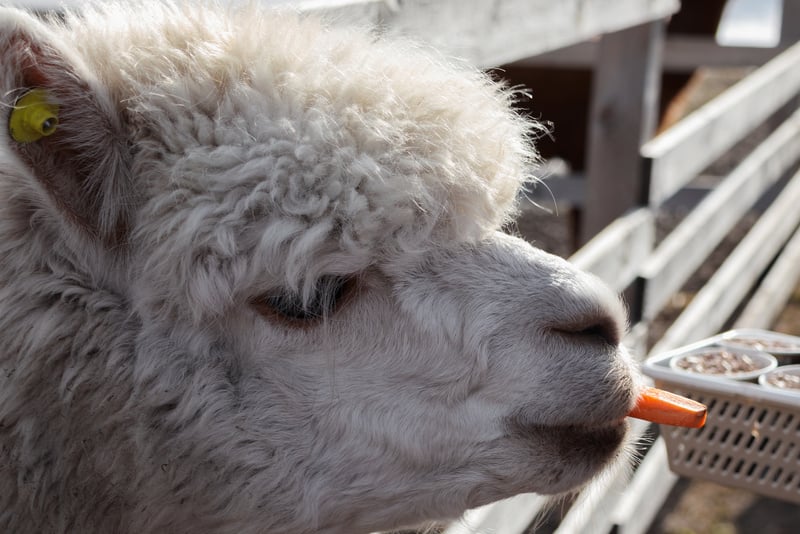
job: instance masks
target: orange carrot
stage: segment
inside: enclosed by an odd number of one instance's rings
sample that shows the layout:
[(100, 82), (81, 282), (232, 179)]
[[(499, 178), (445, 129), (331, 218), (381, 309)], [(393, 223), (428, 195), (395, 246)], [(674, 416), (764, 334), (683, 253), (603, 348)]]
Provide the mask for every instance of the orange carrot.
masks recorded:
[(700, 428), (705, 424), (707, 413), (706, 406), (698, 402), (660, 389), (648, 387), (642, 390), (635, 406), (628, 415), (632, 417), (660, 424), (694, 428)]

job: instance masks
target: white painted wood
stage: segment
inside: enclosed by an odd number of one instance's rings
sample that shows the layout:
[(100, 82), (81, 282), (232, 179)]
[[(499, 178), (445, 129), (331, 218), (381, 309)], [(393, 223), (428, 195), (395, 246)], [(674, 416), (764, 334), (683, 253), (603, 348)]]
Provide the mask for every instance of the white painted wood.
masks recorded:
[(612, 32), (654, 20), (665, 18), (679, 9), (678, 0), (585, 0), (513, 0), (473, 1), (457, 0), (405, 0), (394, 2), (395, 8), (386, 11), (383, 22), (391, 33), (407, 33), (419, 37), (450, 54), (454, 54), (480, 66), (494, 66), (579, 42), (607, 32)]
[(625, 490), (612, 514), (613, 522), (616, 527), (616, 534), (645, 534), (679, 477), (670, 471), (667, 459), (667, 451), (664, 439), (658, 438), (648, 451)]
[(652, 250), (655, 239), (655, 225), (653, 213), (647, 208), (640, 208), (618, 218), (569, 258), (573, 264), (598, 276), (618, 292), (624, 290), (638, 275), (641, 264), (649, 255)]
[(713, 100), (643, 146), (641, 151), (644, 158), (650, 161), (650, 201), (652, 205), (659, 205), (688, 182), (702, 170), (800, 91), (800, 44), (796, 44)]
[[(663, 56), (663, 71), (668, 72), (689, 72), (701, 67), (734, 67), (761, 66), (785, 50), (784, 46), (771, 48), (740, 46), (721, 46), (713, 38), (681, 35), (667, 36)], [(598, 40), (594, 39), (518, 61), (512, 64), (517, 67), (550, 67), (573, 68), (589, 68), (596, 62), (598, 53)]]
[(776, 182), (788, 169), (800, 159), (800, 110), (788, 119), (747, 157), (736, 168), (717, 188), (707, 195), (670, 235), (665, 238), (652, 255), (641, 267), (641, 277), (646, 280), (644, 318), (653, 318), (661, 310), (668, 300), (703, 262), (730, 230), (772, 184)]
[[(393, 0), (271, 0), (254, 0), (268, 6), (285, 7), (290, 7), (304, 13), (320, 17), (336, 25), (355, 25), (368, 28), (377, 26), (383, 18), (385, 12), (392, 4)], [(228, 3), (246, 3), (252, 0), (227, 0)]]
[(734, 326), (738, 328), (760, 328), (769, 329), (780, 314), (800, 280), (800, 231), (795, 233), (777, 259), (737, 320)]
[(582, 220), (581, 237), (584, 243), (616, 218), (632, 208), (643, 204), (646, 199), (646, 191), (642, 176), (639, 152), (643, 142), (651, 137), (655, 124), (661, 72), (660, 64), (665, 28), (664, 21), (658, 21), (603, 36), (600, 45), (600, 53), (594, 73), (587, 151), (587, 187), (586, 203)]
[(471, 510), (466, 513), (457, 521), (448, 526), (442, 534), (483, 534), (488, 533), (523, 534), (537, 515), (546, 505), (550, 499), (543, 496), (532, 494), (522, 494), (511, 498)]
[[(264, 4), (286, 4), (295, 6), (302, 12), (323, 14), (339, 24), (353, 23), (382, 27), (387, 33), (409, 35), (422, 40), (445, 52), (482, 67), (491, 67), (579, 42), (606, 33), (667, 17), (679, 9), (679, 0), (528, 0), (302, 0), (281, 2), (261, 0)], [(57, 9), (63, 6), (81, 6), (87, 0), (28, 0), (29, 5), (38, 9)], [(246, 0), (231, 0), (240, 3)]]
[(720, 268), (698, 293), (653, 349), (655, 354), (688, 342), (699, 340), (717, 332), (738, 306), (800, 223), (800, 171), (792, 179), (774, 202), (730, 255)]

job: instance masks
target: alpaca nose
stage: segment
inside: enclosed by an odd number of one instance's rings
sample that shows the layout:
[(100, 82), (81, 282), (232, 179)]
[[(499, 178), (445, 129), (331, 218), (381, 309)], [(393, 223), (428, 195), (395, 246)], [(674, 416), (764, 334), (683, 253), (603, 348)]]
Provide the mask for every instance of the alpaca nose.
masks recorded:
[(553, 331), (582, 342), (593, 341), (598, 341), (614, 346), (618, 345), (621, 341), (622, 333), (623, 328), (617, 319), (611, 315), (603, 312), (598, 312), (585, 315), (581, 317), (568, 320), (557, 326), (553, 327)]

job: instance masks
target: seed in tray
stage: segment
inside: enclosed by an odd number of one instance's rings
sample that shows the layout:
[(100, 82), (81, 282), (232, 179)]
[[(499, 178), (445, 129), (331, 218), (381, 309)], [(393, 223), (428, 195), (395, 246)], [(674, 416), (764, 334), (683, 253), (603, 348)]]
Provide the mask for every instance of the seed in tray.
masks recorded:
[(719, 375), (730, 375), (751, 372), (756, 370), (762, 367), (747, 354), (743, 354), (728, 350), (715, 349), (707, 351), (689, 354), (678, 359), (676, 363), (677, 367), (683, 370), (697, 373)]
[(800, 375), (790, 373), (779, 370), (769, 373), (766, 379), (770, 385), (780, 388), (789, 389), (800, 389)]
[(767, 351), (774, 350), (786, 351), (791, 350), (796, 351), (800, 351), (800, 345), (778, 340), (771, 340), (760, 338), (734, 336), (727, 339), (728, 342), (751, 347), (757, 350)]

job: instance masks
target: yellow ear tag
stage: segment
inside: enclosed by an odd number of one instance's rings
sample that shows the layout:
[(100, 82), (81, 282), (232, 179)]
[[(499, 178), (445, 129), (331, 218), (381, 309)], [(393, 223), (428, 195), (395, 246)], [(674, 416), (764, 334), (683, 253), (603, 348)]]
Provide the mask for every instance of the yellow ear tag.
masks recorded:
[(58, 106), (49, 101), (47, 91), (40, 89), (33, 89), (21, 97), (16, 103), (10, 115), (9, 128), (12, 138), (19, 143), (28, 143), (36, 141), (55, 132), (58, 124)]

